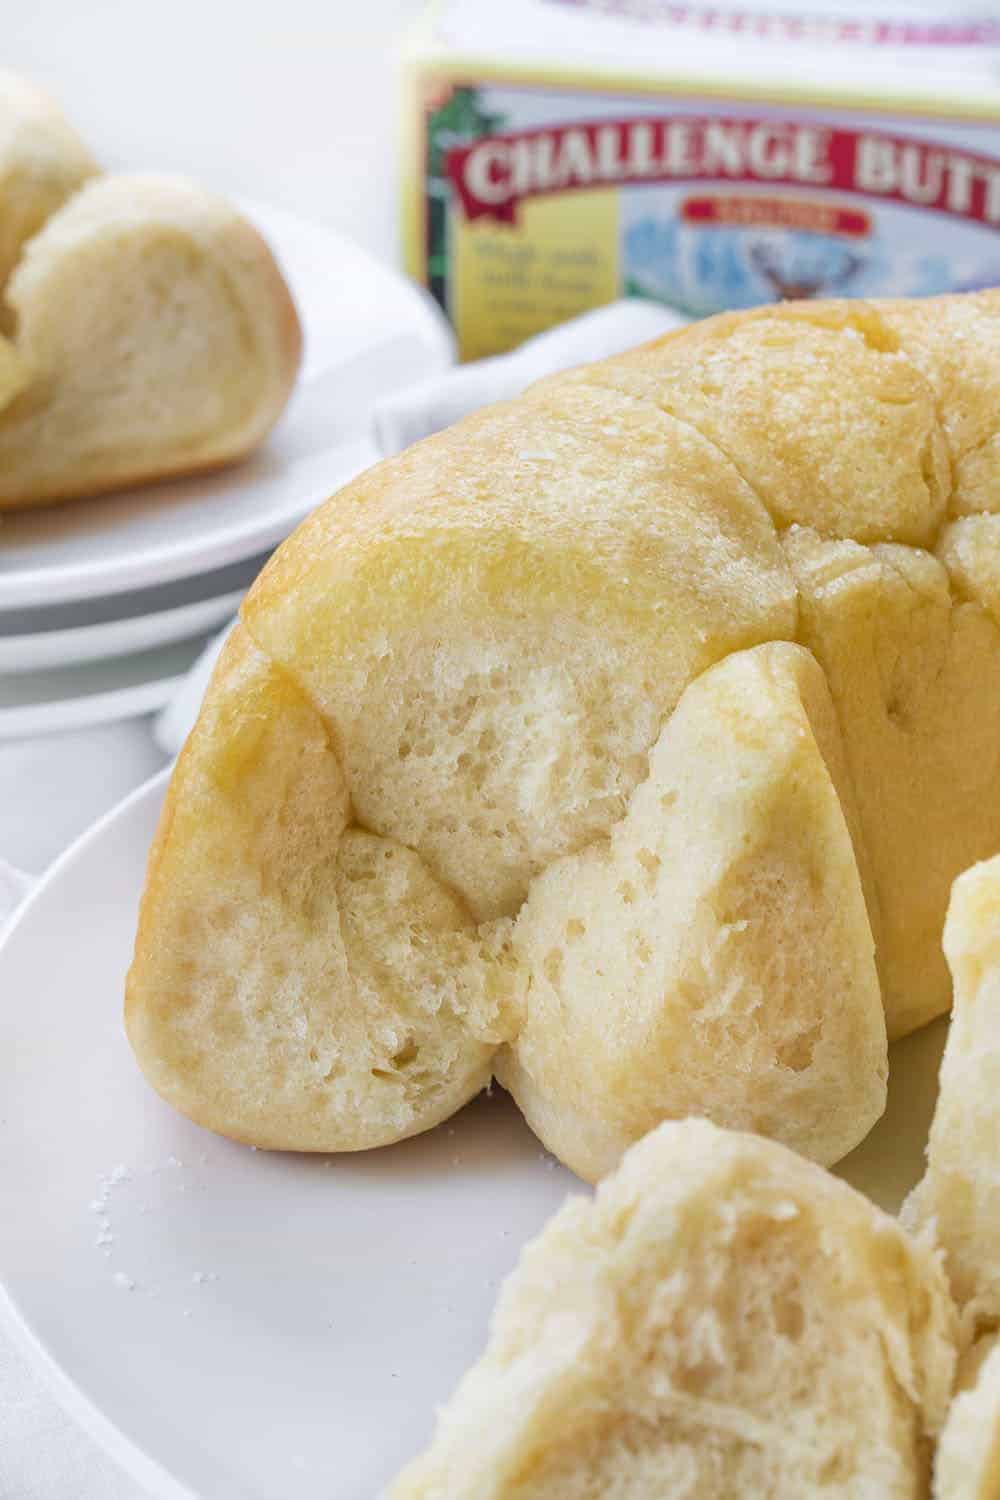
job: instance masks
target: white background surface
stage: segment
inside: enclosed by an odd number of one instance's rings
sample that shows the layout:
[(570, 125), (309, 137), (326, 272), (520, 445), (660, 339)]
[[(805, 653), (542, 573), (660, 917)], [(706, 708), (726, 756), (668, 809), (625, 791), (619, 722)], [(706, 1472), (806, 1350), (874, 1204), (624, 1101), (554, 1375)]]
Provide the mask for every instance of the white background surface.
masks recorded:
[(98, 158), (107, 166), (147, 167), (191, 173), (220, 190), (255, 197), (332, 225), (383, 256), (395, 256), (394, 41), (403, 23), (422, 8), (418, 0), (123, 0), (2, 0), (3, 66), (27, 73), (55, 94)]
[[(85, 1423), (102, 1422), (107, 1440), (162, 1500), (372, 1500), (426, 1441), (433, 1413), (480, 1350), (499, 1282), (575, 1181), (543, 1152), (506, 1093), (487, 1094), (445, 1126), (393, 1147), (336, 1158), (250, 1151), (199, 1129), (155, 1097), (136, 1067), (121, 1026), (119, 994), (131, 947), (141, 875), (163, 791), (163, 780), (138, 792), (90, 834), (39, 889), (0, 954), (0, 993), (33, 993), (31, 1006), (0, 1005), (0, 1044), (7, 1123), (0, 1137), (0, 1169), (9, 1221), (0, 1242), (0, 1275), (10, 1302), (56, 1362), (68, 1398)], [(73, 983), (68, 984), (63, 954), (73, 954)]]
[[(415, 0), (209, 0), (0, 0), (4, 65), (34, 77), (57, 97), (104, 166), (183, 171), (222, 191), (256, 197), (336, 227), (386, 260), (396, 261), (395, 103), (394, 42), (401, 25), (420, 8)], [(0, 847), (37, 872), (85, 825), (164, 760), (141, 725), (136, 725), (125, 750), (120, 735), (82, 745), (74, 786), (53, 785), (37, 747), (6, 746), (0, 756)], [(19, 1357), (0, 1340), (0, 1500), (140, 1500), (140, 1493), (57, 1408)]]

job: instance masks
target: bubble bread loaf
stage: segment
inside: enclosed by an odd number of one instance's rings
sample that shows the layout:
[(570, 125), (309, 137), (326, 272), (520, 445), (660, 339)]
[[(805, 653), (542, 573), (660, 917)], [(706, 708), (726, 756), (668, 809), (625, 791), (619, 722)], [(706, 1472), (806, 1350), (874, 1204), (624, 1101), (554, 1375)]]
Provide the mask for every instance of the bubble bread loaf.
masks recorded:
[(435, 1124), (497, 1072), (546, 1144), (581, 1175), (595, 1180), (660, 1119), (701, 1112), (723, 1125), (770, 1134), (828, 1164), (862, 1138), (884, 1106), (886, 1042), (947, 1009), (951, 987), (938, 942), (951, 881), (960, 869), (1000, 849), (1000, 489), (994, 462), (1000, 413), (1000, 292), (909, 303), (808, 303), (715, 318), (603, 363), (551, 379), (377, 466), (318, 509), (276, 555), (253, 589), (172, 782), (150, 863), (126, 1005), (128, 1033), (144, 1072), (165, 1097), (203, 1124), (258, 1145), (324, 1150), (379, 1145)]
[(500, 1294), (486, 1351), (442, 1412), (432, 1444), (390, 1487), (389, 1500), (700, 1500), (741, 1496), (778, 1500), (825, 1496), (918, 1500), (928, 1494), (932, 1441), (944, 1417), (954, 1372), (954, 1312), (936, 1255), (850, 1187), (776, 1143), (691, 1120), (665, 1123), (634, 1147), (591, 1199), (571, 1198), (527, 1249)]
[[(23, 79), (0, 69), (0, 292), (4, 288), (25, 244), (82, 184), (99, 170), (89, 151), (49, 97)], [(0, 333), (8, 329), (0, 307)], [(0, 392), (4, 384), (0, 375)]]
[[(67, 499), (221, 465), (247, 454), (272, 426), (286, 403), (299, 364), (301, 336), (292, 299), (268, 247), (246, 219), (221, 199), (182, 179), (140, 174), (118, 174), (94, 179), (69, 198), (27, 242), (5, 290), (7, 339), (0, 336), (0, 510)], [(0, 200), (0, 221), (6, 220), (7, 197)]]

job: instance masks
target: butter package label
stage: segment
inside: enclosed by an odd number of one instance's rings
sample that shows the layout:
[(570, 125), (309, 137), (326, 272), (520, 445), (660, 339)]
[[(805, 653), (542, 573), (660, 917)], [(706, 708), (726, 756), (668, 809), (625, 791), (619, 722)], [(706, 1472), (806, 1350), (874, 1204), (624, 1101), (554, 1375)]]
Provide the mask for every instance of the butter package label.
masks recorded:
[[(979, 21), (851, 20), (849, 13), (804, 19), (789, 11), (763, 13), (685, 6), (588, 5), (587, 0), (519, 0), (521, 47), (504, 51), (501, 35), (461, 29), (479, 6), (457, 2), (431, 17), (431, 29), (410, 53), (405, 194), (408, 270), (427, 285), (452, 321), (465, 359), (502, 351), (553, 324), (623, 295), (651, 296), (697, 316), (785, 297), (920, 295), (1000, 284), (1000, 47), (1000, 27)], [(677, 73), (649, 77), (634, 43), (681, 36), (672, 54)], [(557, 13), (579, 45), (553, 62), (553, 34), (543, 28), (530, 48), (530, 18)]]

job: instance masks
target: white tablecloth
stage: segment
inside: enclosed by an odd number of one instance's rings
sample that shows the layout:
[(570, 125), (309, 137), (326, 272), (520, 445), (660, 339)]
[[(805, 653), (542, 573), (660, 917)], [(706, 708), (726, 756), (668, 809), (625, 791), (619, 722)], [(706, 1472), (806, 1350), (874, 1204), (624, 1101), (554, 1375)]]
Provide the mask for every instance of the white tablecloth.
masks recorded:
[(8, 1342), (0, 1340), (0, 1496), (4, 1500), (148, 1500), (148, 1495), (101, 1453), (89, 1437), (59, 1408), (19, 1353)]
[[(28, 741), (0, 745), (0, 852), (29, 875), (39, 875), (75, 837), (167, 762), (167, 756), (154, 740), (152, 720), (142, 719)], [(0, 1331), (0, 1500), (147, 1500), (146, 1494), (114, 1465), (58, 1405), (18, 1349)]]

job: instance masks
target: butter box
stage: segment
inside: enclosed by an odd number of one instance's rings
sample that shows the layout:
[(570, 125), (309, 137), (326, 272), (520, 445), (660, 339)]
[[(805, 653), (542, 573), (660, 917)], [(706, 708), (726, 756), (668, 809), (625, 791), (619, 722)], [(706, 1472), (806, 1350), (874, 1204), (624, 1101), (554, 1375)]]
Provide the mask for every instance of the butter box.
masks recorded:
[(827, 0), (821, 11), (803, 13), (786, 2), (761, 6), (676, 4), (649, 0), (436, 0), (405, 47), (403, 214), (406, 269), (429, 288), (451, 320), (465, 359), (503, 351), (555, 323), (623, 295), (651, 296), (697, 315), (789, 297), (920, 295), (1000, 284), (1000, 16), (933, 3), (863, 5)]

